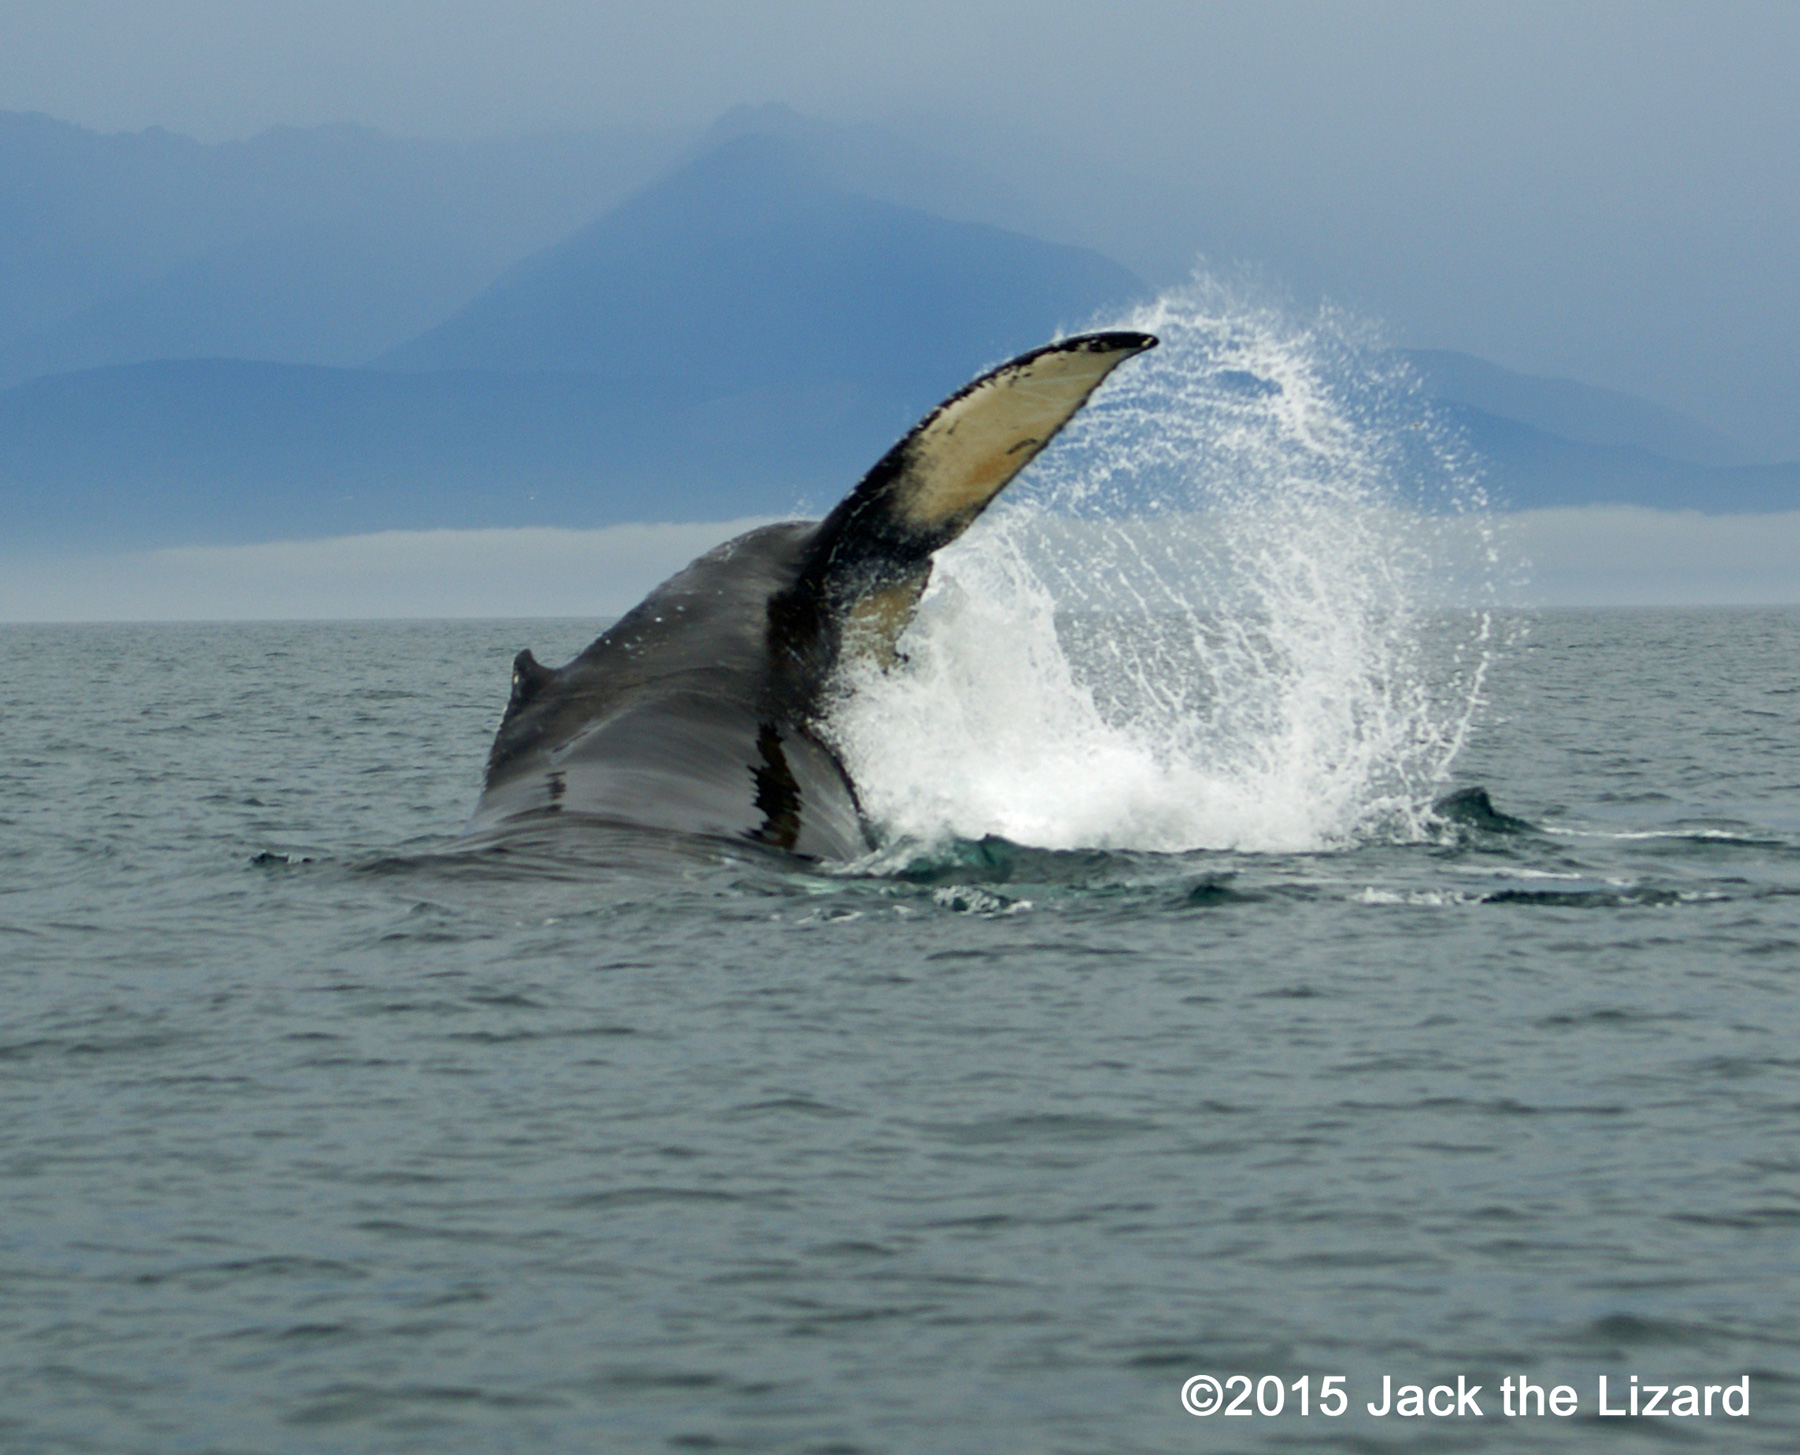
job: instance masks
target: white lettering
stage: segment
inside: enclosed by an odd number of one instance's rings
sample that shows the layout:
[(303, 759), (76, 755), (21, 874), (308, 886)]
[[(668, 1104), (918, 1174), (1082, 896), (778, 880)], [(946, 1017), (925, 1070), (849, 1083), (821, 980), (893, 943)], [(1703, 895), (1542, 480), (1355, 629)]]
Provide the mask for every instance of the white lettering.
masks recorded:
[(1627, 1412), (1625, 1408), (1611, 1409), (1607, 1407), (1608, 1380), (1606, 1376), (1602, 1375), (1598, 1377), (1598, 1414), (1602, 1416), (1624, 1416)]

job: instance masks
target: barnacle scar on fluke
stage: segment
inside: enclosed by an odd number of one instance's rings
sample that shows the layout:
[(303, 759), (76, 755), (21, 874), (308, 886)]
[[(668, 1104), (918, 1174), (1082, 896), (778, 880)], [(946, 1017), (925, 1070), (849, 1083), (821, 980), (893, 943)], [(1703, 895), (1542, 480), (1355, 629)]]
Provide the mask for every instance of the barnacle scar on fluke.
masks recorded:
[(485, 786), (468, 831), (484, 839), (582, 821), (752, 841), (816, 859), (853, 859), (871, 844), (849, 775), (815, 728), (824, 693), (842, 659), (862, 653), (889, 660), (929, 578), (934, 553), (958, 537), (1076, 413), (1116, 366), (1158, 342), (1148, 334), (1118, 331), (1077, 336), (1032, 351), (983, 375), (939, 405), (893, 447), (822, 522), (786, 522), (749, 532), (704, 555), (658, 588), (565, 667), (549, 669), (523, 651), (514, 662), (511, 700), (489, 756)]

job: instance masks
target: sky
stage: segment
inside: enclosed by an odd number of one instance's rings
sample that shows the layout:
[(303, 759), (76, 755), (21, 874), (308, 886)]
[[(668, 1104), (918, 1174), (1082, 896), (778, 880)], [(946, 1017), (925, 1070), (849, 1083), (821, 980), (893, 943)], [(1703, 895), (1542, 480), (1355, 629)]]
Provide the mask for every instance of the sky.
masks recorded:
[(552, 128), (701, 126), (735, 103), (777, 101), (830, 121), (878, 123), (958, 152), (1028, 191), (1073, 239), (1100, 245), (1156, 282), (1172, 281), (1202, 252), (1217, 266), (1254, 265), (1307, 302), (1323, 294), (1385, 322), (1398, 343), (1469, 350), (1509, 366), (1630, 390), (1730, 433), (1763, 458), (1800, 458), (1800, 84), (1800, 4), (1505, 0), (1501, 3), (1089, 3), (929, 0), (913, 3), (489, 0), (0, 0), (0, 109), (35, 110), (109, 132), (157, 125), (210, 140), (247, 136), (270, 125), (356, 121), (401, 135), (468, 136)]

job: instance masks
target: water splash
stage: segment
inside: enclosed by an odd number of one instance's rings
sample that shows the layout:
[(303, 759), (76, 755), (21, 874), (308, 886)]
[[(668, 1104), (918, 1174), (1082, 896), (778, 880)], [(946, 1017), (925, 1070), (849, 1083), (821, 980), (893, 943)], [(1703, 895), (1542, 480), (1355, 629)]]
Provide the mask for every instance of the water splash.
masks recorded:
[(1477, 704), (1494, 631), (1488, 611), (1440, 607), (1447, 571), (1478, 599), (1498, 557), (1470, 514), (1482, 505), (1453, 437), (1434, 424), (1413, 376), (1351, 319), (1328, 310), (1304, 321), (1203, 278), (1120, 322), (1161, 336), (1163, 347), (1127, 365), (990, 516), (939, 557), (932, 584), (901, 644), (906, 663), (888, 672), (862, 666), (827, 723), (874, 823), (904, 845), (996, 835), (1041, 848), (1324, 850), (1372, 837), (1419, 837)]

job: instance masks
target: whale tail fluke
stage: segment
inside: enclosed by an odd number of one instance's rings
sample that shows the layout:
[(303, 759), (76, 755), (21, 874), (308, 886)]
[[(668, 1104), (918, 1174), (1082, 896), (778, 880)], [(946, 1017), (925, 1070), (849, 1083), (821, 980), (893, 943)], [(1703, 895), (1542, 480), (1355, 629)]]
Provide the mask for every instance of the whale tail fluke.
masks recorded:
[(1027, 353), (976, 379), (938, 406), (882, 457), (858, 485), (822, 522), (810, 542), (793, 587), (770, 602), (771, 632), (811, 675), (824, 675), (846, 643), (889, 659), (929, 578), (931, 555), (961, 535), (997, 495), (1033, 460), (1121, 362), (1158, 344), (1155, 337), (1138, 332), (1112, 331), (1072, 337)]

